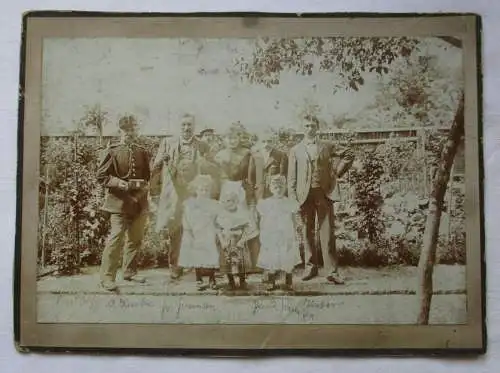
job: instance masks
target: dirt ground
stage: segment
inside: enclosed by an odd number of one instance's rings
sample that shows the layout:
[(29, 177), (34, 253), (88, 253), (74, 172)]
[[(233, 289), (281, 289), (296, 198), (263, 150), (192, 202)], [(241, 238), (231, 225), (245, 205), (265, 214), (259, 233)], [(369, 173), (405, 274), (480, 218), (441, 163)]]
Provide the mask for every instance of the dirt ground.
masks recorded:
[[(377, 324), (381, 323), (398, 324), (414, 323), (416, 319), (417, 301), (415, 294), (417, 280), (415, 267), (395, 267), (379, 269), (347, 268), (341, 270), (347, 282), (343, 285), (331, 285), (322, 276), (305, 283), (300, 280), (301, 272), (295, 274), (293, 292), (278, 291), (271, 293), (266, 291), (259, 275), (253, 275), (248, 278), (249, 286), (247, 291), (231, 292), (225, 289), (225, 280), (219, 279), (220, 289), (200, 292), (195, 288), (194, 273), (188, 273), (179, 281), (170, 281), (167, 269), (151, 269), (140, 273), (148, 280), (145, 284), (118, 282), (120, 289), (118, 294), (110, 294), (99, 288), (99, 279), (95, 268), (88, 268), (82, 275), (66, 277), (45, 277), (38, 281), (38, 322), (173, 323), (281, 323)], [(465, 266), (437, 266), (434, 275), (434, 294), (431, 311), (431, 323), (448, 324), (466, 323)]]
[[(291, 295), (323, 295), (334, 294), (338, 295), (385, 294), (414, 294), (417, 286), (417, 267), (389, 267), (376, 269), (368, 268), (343, 268), (340, 273), (345, 277), (345, 285), (332, 285), (322, 275), (306, 282), (301, 281), (302, 271), (297, 271), (294, 275), (293, 291), (286, 294)], [(226, 290), (226, 278), (218, 278), (219, 290), (208, 290), (200, 293), (196, 288), (194, 273), (190, 272), (186, 273), (179, 282), (170, 280), (168, 269), (149, 269), (139, 273), (146, 278), (146, 284), (118, 281), (121, 294), (183, 295), (264, 295), (268, 293), (261, 281), (262, 276), (258, 274), (250, 275), (248, 279), (248, 291), (230, 292)], [(45, 277), (38, 281), (38, 293), (77, 293), (106, 294), (107, 292), (99, 288), (98, 267), (83, 268), (82, 274), (73, 276), (61, 277)], [(465, 276), (465, 266), (458, 266), (438, 265), (434, 271), (434, 293), (442, 294), (464, 293), (466, 285)]]

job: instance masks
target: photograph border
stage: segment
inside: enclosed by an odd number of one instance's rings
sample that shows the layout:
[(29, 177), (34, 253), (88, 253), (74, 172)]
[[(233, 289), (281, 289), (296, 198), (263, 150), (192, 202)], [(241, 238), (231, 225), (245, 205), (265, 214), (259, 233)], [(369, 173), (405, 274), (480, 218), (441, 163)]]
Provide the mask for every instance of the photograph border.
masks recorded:
[[(35, 11), (24, 14), (21, 53), (18, 141), (17, 205), (14, 291), (14, 340), (19, 351), (92, 351), (125, 352), (129, 351), (158, 352), (237, 355), (268, 352), (291, 353), (315, 352), (324, 353), (413, 354), (485, 353), (486, 347), (483, 178), (481, 68), (481, 17), (474, 14), (319, 13), (315, 14), (243, 13), (128, 13)], [(42, 44), (45, 37), (129, 37), (137, 38), (170, 37), (233, 37), (280, 36), (284, 33), (289, 37), (326, 36), (454, 36), (462, 39), (465, 80), (465, 113), (466, 231), (467, 325), (263, 325), (248, 325), (70, 324), (42, 324), (36, 322), (36, 253), (38, 229), (38, 182), (40, 151)]]

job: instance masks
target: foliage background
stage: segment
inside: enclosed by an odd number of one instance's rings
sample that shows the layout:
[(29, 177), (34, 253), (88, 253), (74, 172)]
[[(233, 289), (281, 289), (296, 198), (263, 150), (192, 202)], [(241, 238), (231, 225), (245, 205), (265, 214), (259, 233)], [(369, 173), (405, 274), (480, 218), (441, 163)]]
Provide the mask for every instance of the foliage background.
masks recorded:
[[(417, 143), (396, 139), (378, 146), (353, 144), (357, 136), (355, 132), (343, 136), (341, 140), (350, 142), (356, 154), (356, 161), (353, 167), (343, 178), (341, 186), (342, 200), (336, 204), (337, 217), (336, 226), (337, 243), (341, 265), (360, 266), (417, 265), (425, 220), (426, 199), (422, 163), (432, 164), (432, 157), (439, 154), (438, 148), (421, 152)], [(41, 168), (43, 177), (40, 186), (39, 262), (61, 274), (75, 273), (83, 266), (98, 265), (108, 230), (108, 216), (99, 210), (104, 192), (97, 182), (95, 175), (99, 155), (108, 139), (103, 140), (98, 137), (74, 137), (45, 137), (42, 142)], [(464, 195), (463, 180), (458, 175), (453, 183), (452, 194), (447, 200), (451, 202), (444, 214), (439, 244), (438, 262), (450, 264), (465, 263), (465, 242), (463, 204)], [(168, 239), (148, 230), (140, 258), (140, 267), (168, 266)], [(297, 134), (281, 129), (275, 145), (283, 150), (287, 150), (301, 138)], [(437, 140), (445, 135), (431, 130), (425, 137), (433, 139), (429, 146), (439, 147), (442, 142)], [(143, 139), (148, 146), (152, 156), (155, 154), (160, 138), (148, 137)], [(155, 197), (151, 197), (152, 209), (150, 219), (154, 222), (156, 201)], [(252, 146), (252, 137), (249, 132), (247, 145)], [(50, 180), (48, 191), (45, 181)]]
[[(336, 205), (338, 246), (341, 263), (345, 265), (379, 266), (398, 264), (416, 265), (418, 259), (426, 213), (427, 199), (446, 135), (446, 128), (450, 127), (463, 84), (461, 68), (450, 69), (447, 48), (442, 42), (434, 54), (429, 54), (429, 43), (437, 45), (435, 40), (404, 38), (333, 38), (296, 39), (261, 38), (236, 47), (235, 59), (226, 74), (244, 82), (245, 90), (257, 85), (276, 90), (292, 73), (299, 79), (327, 74), (333, 104), (343, 89), (361, 93), (366, 87), (366, 78), (375, 79), (376, 87), (372, 103), (363, 107), (362, 111), (331, 114), (332, 107), (319, 102), (316, 95), (310, 94), (296, 109), (297, 115), (312, 114), (318, 116), (323, 134), (355, 149), (356, 162), (341, 184), (342, 199)], [(54, 265), (59, 273), (72, 273), (82, 266), (98, 264), (108, 228), (107, 217), (98, 210), (104, 193), (95, 180), (95, 170), (99, 154), (110, 139), (103, 136), (105, 128), (110, 128), (110, 114), (99, 104), (84, 107), (84, 115), (70, 127), (76, 129), (73, 134), (63, 137), (43, 137), (41, 171), (45, 179), (40, 188), (40, 235), (39, 256), (44, 265)], [(448, 263), (465, 263), (463, 200), (463, 180), (458, 172), (453, 178), (441, 226), (438, 261)], [(168, 238), (147, 232), (141, 257), (141, 266), (167, 265)], [(392, 136), (387, 140), (361, 143), (360, 129), (380, 130), (398, 128), (421, 128), (411, 141)], [(274, 145), (287, 152), (300, 138), (293, 125), (273, 129), (277, 134)], [(216, 42), (203, 40), (179, 40), (179, 50), (195, 48), (200, 54), (222, 50)], [(198, 78), (208, 82), (218, 75), (207, 66), (198, 68)], [(148, 136), (144, 139), (153, 156), (160, 140), (159, 136)], [(251, 149), (257, 137), (245, 129), (244, 144)], [(218, 138), (213, 144), (215, 152), (223, 143)], [(244, 45), (251, 54), (240, 54)], [(151, 219), (155, 218), (153, 197)], [(200, 58), (201, 54), (183, 58)]]

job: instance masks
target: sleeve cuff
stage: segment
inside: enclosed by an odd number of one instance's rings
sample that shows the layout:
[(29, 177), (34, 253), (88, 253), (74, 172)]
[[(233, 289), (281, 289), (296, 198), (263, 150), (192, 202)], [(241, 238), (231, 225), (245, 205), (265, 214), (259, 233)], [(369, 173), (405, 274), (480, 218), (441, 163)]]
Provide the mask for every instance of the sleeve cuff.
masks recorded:
[(113, 176), (110, 176), (107, 181), (105, 185), (106, 187), (111, 188), (116, 188), (119, 186), (119, 182), (122, 181), (121, 179)]

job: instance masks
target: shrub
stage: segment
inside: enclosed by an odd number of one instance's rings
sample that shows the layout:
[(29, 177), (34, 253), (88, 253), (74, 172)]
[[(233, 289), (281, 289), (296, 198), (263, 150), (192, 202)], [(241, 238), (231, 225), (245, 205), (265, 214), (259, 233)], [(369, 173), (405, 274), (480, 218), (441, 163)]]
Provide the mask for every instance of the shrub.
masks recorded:
[[(417, 191), (403, 191), (400, 181), (409, 172), (400, 171), (405, 165), (404, 160), (394, 158), (410, 157), (412, 148), (408, 146), (396, 153), (381, 146), (372, 152), (357, 148), (360, 169), (355, 168), (344, 178), (354, 192), (354, 200), (340, 201), (347, 206), (337, 213), (336, 224), (337, 244), (340, 264), (356, 266), (417, 265), (426, 215), (425, 200), (421, 199)], [(45, 264), (56, 266), (60, 274), (76, 273), (81, 266), (99, 264), (109, 227), (108, 216), (99, 210), (104, 192), (97, 182), (95, 176), (100, 149), (97, 138), (78, 138), (76, 145), (72, 137), (60, 138), (44, 138), (42, 142), (41, 163), (41, 175), (49, 175), (49, 195), (46, 212), (44, 203), (46, 183), (40, 183), (40, 228), (39, 243), (39, 259), (44, 245), (45, 250)], [(458, 180), (453, 189), (452, 207), (450, 217), (450, 232), (440, 236), (438, 247), (438, 263), (465, 263), (465, 244), (463, 198), (463, 181)], [(168, 266), (168, 238), (156, 234), (151, 228), (145, 232), (143, 251), (139, 255), (139, 267)], [(280, 149), (287, 151), (297, 140), (293, 133), (282, 130), (277, 138)], [(159, 138), (144, 138), (144, 143), (151, 155), (155, 156)], [(389, 173), (386, 169), (388, 159), (393, 159)], [(151, 221), (155, 220), (155, 213), (151, 212)], [(46, 215), (46, 225), (42, 227)]]
[(354, 169), (350, 176), (355, 186), (355, 204), (359, 217), (355, 225), (359, 234), (362, 238), (366, 237), (370, 243), (375, 244), (380, 238), (384, 229), (384, 225), (382, 217), (382, 211), (383, 199), (380, 190), (382, 174), (384, 173), (381, 161), (374, 153), (370, 153), (362, 162), (362, 167), (359, 169)]
[(97, 162), (96, 144), (81, 143), (54, 138), (50, 138), (42, 145), (42, 160), (44, 168), (49, 167), (48, 175), (50, 179), (47, 206), (47, 211), (42, 207), (40, 211), (43, 223), (43, 215), (46, 213), (45, 237), (47, 265), (53, 264), (57, 266), (60, 273), (71, 273), (77, 270), (80, 265), (100, 260), (99, 252), (104, 242), (108, 227), (106, 216), (101, 213), (99, 209), (102, 199), (103, 189), (98, 185), (95, 174)]

